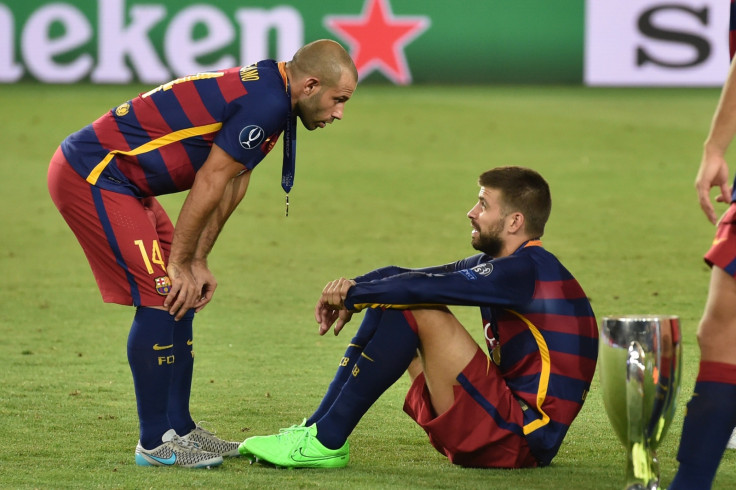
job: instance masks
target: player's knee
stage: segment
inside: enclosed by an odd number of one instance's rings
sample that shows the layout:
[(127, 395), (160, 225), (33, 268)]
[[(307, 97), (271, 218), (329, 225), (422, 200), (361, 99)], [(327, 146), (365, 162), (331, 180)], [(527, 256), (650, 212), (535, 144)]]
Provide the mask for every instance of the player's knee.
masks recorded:
[(420, 375), (423, 371), (423, 367), (421, 358), (417, 353), (411, 362), (407, 369), (409, 375), (412, 383), (416, 377)]
[(423, 308), (410, 310), (411, 315), (413, 316), (417, 324), (432, 324), (440, 322), (445, 322), (447, 318), (453, 316), (449, 309), (445, 306), (430, 306)]

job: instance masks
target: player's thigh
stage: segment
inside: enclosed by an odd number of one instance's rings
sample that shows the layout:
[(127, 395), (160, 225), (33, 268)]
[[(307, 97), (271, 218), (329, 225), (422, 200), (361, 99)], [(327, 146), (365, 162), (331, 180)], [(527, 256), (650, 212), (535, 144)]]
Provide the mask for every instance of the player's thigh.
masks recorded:
[(468, 332), (452, 313), (446, 308), (434, 308), (428, 309), (412, 310), (417, 326), (420, 342), (423, 370), (433, 407), (437, 414), (444, 413), (454, 402), (454, 386), (458, 384), (457, 377), (473, 358), (477, 351), (478, 345)]
[(133, 304), (141, 306), (161, 306), (170, 289), (170, 282), (166, 270), (167, 263), (173, 231), (173, 224), (155, 199), (151, 198), (141, 200), (117, 193), (101, 191), (103, 206), (97, 210), (107, 238), (107, 243), (116, 258), (117, 265), (125, 270), (127, 283), (121, 286), (125, 289), (130, 288)]
[(411, 362), (407, 369), (407, 373), (408, 373), (411, 381), (413, 382), (416, 378), (418, 376), (423, 372), (422, 360), (417, 351), (417, 354)]
[(105, 302), (141, 306), (161, 306), (170, 286), (165, 267), (168, 243), (163, 247), (159, 235), (168, 236), (173, 233), (173, 226), (161, 208), (153, 211), (141, 199), (91, 186), (69, 168), (56, 169), (52, 194), (55, 204), (82, 246)]
[(155, 229), (159, 245), (164, 256), (165, 263), (168, 263), (168, 258), (170, 254), (171, 244), (173, 240), (174, 226), (164, 209), (155, 197), (148, 197), (140, 200), (145, 212), (150, 222)]
[(710, 361), (736, 364), (736, 279), (715, 265), (712, 269), (708, 297), (703, 315), (698, 330), (698, 341), (700, 346), (702, 358)]

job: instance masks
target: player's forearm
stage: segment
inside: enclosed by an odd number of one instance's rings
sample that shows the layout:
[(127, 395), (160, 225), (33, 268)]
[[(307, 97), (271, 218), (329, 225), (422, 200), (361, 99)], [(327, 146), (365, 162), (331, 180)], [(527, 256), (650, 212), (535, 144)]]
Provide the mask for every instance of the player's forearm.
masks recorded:
[(356, 277), (353, 279), (359, 283), (382, 279), (409, 272), (422, 272), (432, 274), (448, 273), (457, 270), (456, 263), (443, 264), (444, 265), (415, 269), (404, 268), (396, 266), (386, 266)]
[(712, 153), (719, 156), (723, 156), (730, 144), (736, 134), (736, 63), (732, 63), (727, 79), (723, 87), (717, 108), (714, 114), (710, 130), (704, 146), (707, 153)]
[(419, 305), (441, 305), (478, 306), (486, 304), (508, 305), (525, 303), (531, 299), (534, 291), (534, 275), (527, 270), (517, 268), (507, 271), (503, 270), (484, 276), (467, 269), (445, 274), (435, 274), (423, 272), (410, 272), (375, 281), (358, 283), (349, 290), (344, 303), (348, 310), (359, 310), (370, 306), (379, 305), (386, 307), (401, 308)]
[(250, 177), (250, 171), (231, 179), (227, 184), (224, 193), (216, 208), (211, 214), (200, 235), (194, 255), (194, 260), (205, 260), (211, 251), (216, 240), (228, 219), (232, 214), (246, 193)]
[(195, 183), (185, 201), (176, 224), (169, 261), (180, 264), (189, 263), (194, 259), (202, 236), (210, 221), (223, 193), (224, 188), (218, 188), (217, 183), (200, 180), (195, 180)]
[(220, 224), (218, 220), (213, 219), (215, 214), (214, 212), (201, 233), (195, 250), (193, 256), (193, 260), (198, 261), (205, 261), (211, 251), (224, 223)]

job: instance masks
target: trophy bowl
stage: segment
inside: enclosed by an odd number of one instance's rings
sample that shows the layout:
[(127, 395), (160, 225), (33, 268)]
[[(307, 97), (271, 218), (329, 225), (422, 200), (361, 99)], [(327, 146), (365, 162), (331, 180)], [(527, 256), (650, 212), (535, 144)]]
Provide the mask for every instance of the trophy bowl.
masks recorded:
[(601, 321), (599, 362), (601, 383), (605, 408), (612, 426), (627, 452), (626, 479), (626, 489), (636, 490), (641, 489), (659, 489), (659, 466), (655, 450), (665, 435), (674, 415), (680, 383), (682, 348), (678, 316), (634, 315), (603, 317)]

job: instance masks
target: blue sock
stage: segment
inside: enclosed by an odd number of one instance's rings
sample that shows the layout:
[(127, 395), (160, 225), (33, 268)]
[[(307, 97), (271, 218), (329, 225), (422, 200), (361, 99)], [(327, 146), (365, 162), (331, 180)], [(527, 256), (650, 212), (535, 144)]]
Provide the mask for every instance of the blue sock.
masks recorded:
[(324, 396), (319, 406), (316, 410), (306, 421), (306, 425), (309, 426), (319, 420), (330, 408), (342, 389), (362, 351), (371, 339), (379, 322), (383, 310), (377, 309), (369, 309), (365, 312), (363, 320), (358, 330), (348, 346), (344, 355), (340, 361), (337, 371)]
[(673, 481), (669, 486), (669, 490), (688, 489), (710, 489), (712, 483), (731, 434), (736, 424), (736, 365), (701, 361), (693, 396), (688, 404), (677, 458), (680, 465)]
[(193, 331), (192, 324), (195, 310), (191, 310), (174, 325), (173, 350), (174, 359), (172, 379), (169, 390), (168, 417), (172, 428), (174, 428), (178, 435), (183, 436), (192, 431), (196, 426), (190, 414), (189, 406), (194, 363), (193, 338)]
[(162, 444), (161, 436), (167, 431), (172, 428), (167, 415), (170, 383), (173, 370), (173, 341), (175, 324), (173, 318), (167, 311), (144, 307), (138, 307), (128, 336), (127, 353), (134, 383), (140, 427), (140, 443), (146, 449), (152, 449)]
[[(415, 356), (419, 341), (410, 311), (385, 310), (381, 314), (373, 336), (366, 346), (352, 369), (351, 374), (330, 408), (317, 422), (317, 438), (327, 448), (336, 449), (342, 447), (361, 418), (386, 389), (401, 377)], [(405, 314), (412, 319), (410, 324)]]

